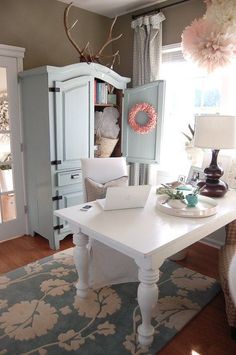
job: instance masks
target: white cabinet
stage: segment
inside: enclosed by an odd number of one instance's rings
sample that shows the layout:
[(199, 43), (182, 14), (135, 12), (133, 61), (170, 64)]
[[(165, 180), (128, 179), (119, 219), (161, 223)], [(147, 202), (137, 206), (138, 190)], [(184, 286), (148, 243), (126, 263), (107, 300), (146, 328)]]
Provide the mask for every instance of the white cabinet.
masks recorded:
[[(47, 66), (25, 71), (20, 74), (22, 93), (23, 127), (24, 131), (24, 154), (26, 174), (26, 187), (28, 211), (29, 230), (31, 234), (37, 233), (48, 239), (51, 248), (58, 248), (60, 240), (70, 233), (68, 226), (52, 214), (55, 209), (75, 205), (83, 202), (80, 164), (80, 158), (94, 157), (94, 112), (96, 108), (94, 101), (94, 80), (97, 79), (113, 86), (117, 95), (117, 107), (120, 113), (119, 122), (121, 126), (123, 92), (130, 79), (120, 76), (108, 68), (98, 64), (79, 63), (60, 68)], [(121, 155), (121, 140), (116, 147), (115, 155)]]
[(55, 82), (56, 88), (55, 102), (56, 112), (56, 152), (57, 160), (61, 161), (58, 165), (58, 170), (62, 170), (79, 167), (81, 158), (85, 158), (91, 155), (91, 151), (93, 147), (90, 142), (93, 138), (93, 117), (94, 113), (93, 108), (93, 104), (91, 100), (94, 90), (93, 84), (95, 79), (89, 75), (84, 77), (79, 77), (61, 82), (57, 81)]
[[(23, 125), (24, 133), (24, 154), (29, 230), (30, 234), (38, 233), (48, 239), (51, 248), (58, 248), (60, 242), (70, 231), (66, 224), (53, 215), (53, 210), (83, 203), (82, 180), (80, 166), (80, 158), (94, 157), (95, 144), (94, 139), (94, 120), (95, 112), (112, 105), (105, 102), (95, 101), (97, 82), (102, 83), (101, 87), (106, 87), (108, 83), (116, 96), (116, 102), (115, 106), (119, 112), (118, 122), (120, 127), (119, 140), (111, 156), (118, 156), (123, 155), (127, 157), (127, 162), (150, 163), (158, 162), (159, 158), (163, 113), (164, 91), (164, 81), (158, 81), (133, 89), (125, 89), (130, 79), (122, 77), (110, 69), (99, 64), (79, 63), (64, 67), (55, 67), (47, 66), (25, 71), (20, 74), (22, 93)], [(139, 134), (133, 131), (127, 123), (129, 112), (134, 104), (146, 102), (156, 108), (158, 115), (157, 127), (147, 134)], [(146, 113), (140, 111), (137, 118), (140, 125), (145, 124), (147, 117)], [(124, 95), (125, 99), (123, 108), (123, 99)]]

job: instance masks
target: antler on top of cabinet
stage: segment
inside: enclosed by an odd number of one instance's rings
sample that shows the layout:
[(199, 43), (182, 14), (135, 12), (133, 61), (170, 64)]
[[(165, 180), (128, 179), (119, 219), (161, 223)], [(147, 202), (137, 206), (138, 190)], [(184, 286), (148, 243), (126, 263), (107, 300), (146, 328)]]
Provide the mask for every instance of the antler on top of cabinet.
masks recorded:
[(113, 58), (112, 63), (110, 66), (112, 68), (117, 58), (118, 58), (119, 61), (119, 50), (115, 53), (111, 55), (106, 56), (102, 54), (105, 48), (113, 42), (121, 38), (123, 34), (121, 34), (115, 37), (112, 37), (112, 33), (117, 17), (113, 20), (112, 25), (111, 25), (108, 37), (106, 41), (97, 52), (95, 55), (91, 54), (89, 46), (90, 46), (89, 41), (82, 50), (73, 38), (71, 32), (78, 22), (78, 18), (72, 25), (69, 25), (68, 16), (69, 18), (69, 12), (71, 8), (73, 5), (73, 3), (71, 3), (65, 8), (64, 15), (64, 25), (67, 37), (79, 54), (80, 61), (89, 63), (90, 62), (95, 62), (100, 63), (100, 58), (102, 57)]
[(79, 54), (80, 56), (80, 60), (83, 61), (87, 61), (87, 56), (83, 54), (86, 51), (89, 46), (89, 41), (83, 49), (81, 49), (73, 38), (71, 34), (71, 30), (75, 27), (78, 22), (78, 18), (72, 25), (69, 25), (68, 18), (69, 13), (70, 9), (73, 5), (73, 3), (70, 3), (66, 8), (64, 12), (64, 25), (67, 36), (69, 40), (75, 48)]
[(112, 37), (112, 33), (115, 23), (117, 19), (117, 17), (115, 17), (111, 26), (109, 33), (108, 38), (107, 40), (97, 53), (96, 52), (95, 57), (98, 57), (99, 58), (103, 51), (108, 45), (116, 40), (120, 39), (121, 38), (123, 34), (121, 34), (113, 38)]

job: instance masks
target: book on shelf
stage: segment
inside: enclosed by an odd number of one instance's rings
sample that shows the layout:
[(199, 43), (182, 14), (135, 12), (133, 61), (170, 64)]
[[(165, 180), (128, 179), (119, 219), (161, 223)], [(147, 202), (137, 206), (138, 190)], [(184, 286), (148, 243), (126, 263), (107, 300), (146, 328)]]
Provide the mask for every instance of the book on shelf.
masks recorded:
[(103, 82), (98, 82), (100, 81), (95, 80), (94, 90), (95, 102), (97, 104), (107, 104), (107, 100), (108, 90), (107, 83)]

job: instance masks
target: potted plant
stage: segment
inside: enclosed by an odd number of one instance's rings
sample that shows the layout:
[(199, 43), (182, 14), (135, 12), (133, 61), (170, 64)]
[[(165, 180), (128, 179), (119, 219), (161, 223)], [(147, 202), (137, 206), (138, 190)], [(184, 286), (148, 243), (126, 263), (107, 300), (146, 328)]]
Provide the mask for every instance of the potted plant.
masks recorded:
[(198, 201), (198, 196), (202, 190), (198, 187), (197, 187), (190, 193), (186, 195), (181, 191), (177, 190), (179, 189), (174, 189), (166, 185), (162, 186), (164, 187), (157, 188), (156, 193), (159, 194), (163, 194), (167, 196), (166, 200), (162, 203), (168, 203), (171, 207), (176, 208), (182, 208), (187, 205), (189, 207), (194, 207), (197, 205)]
[(157, 194), (163, 194), (167, 196), (166, 201), (165, 199), (164, 203), (168, 203), (168, 205), (174, 208), (182, 208), (186, 206), (185, 196), (183, 192), (179, 190), (172, 188), (166, 185), (163, 185), (163, 187), (158, 188), (156, 191)]

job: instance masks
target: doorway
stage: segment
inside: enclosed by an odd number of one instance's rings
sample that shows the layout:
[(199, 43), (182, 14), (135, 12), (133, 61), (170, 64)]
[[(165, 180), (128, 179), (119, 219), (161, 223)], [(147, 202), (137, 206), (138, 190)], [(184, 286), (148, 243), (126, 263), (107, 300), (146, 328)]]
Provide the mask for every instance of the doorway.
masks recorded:
[[(26, 217), (24, 187), (21, 129), (20, 101), (19, 98), (19, 87), (17, 77), (19, 70), (22, 70), (22, 61), (24, 50), (20, 48), (11, 47), (11, 46), (0, 45), (0, 241), (6, 240), (16, 236), (22, 235), (26, 233)], [(20, 56), (16, 56), (16, 51)]]

